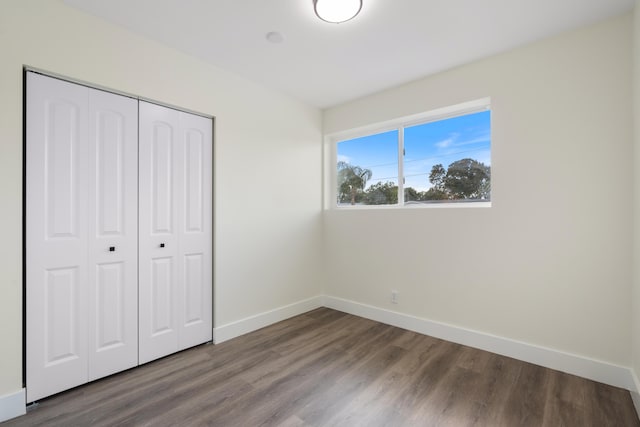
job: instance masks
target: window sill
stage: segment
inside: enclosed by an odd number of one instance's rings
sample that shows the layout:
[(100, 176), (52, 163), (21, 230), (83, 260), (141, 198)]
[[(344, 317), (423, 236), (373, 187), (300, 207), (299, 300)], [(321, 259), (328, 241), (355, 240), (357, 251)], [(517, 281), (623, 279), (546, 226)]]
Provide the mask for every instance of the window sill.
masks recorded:
[(400, 210), (411, 209), (409, 210), (418, 209), (457, 209), (480, 208), (492, 208), (492, 201), (484, 202), (461, 202), (433, 203), (409, 203), (402, 206), (398, 205), (355, 205), (333, 206), (331, 210), (344, 211), (349, 211), (353, 210), (357, 211), (362, 210)]

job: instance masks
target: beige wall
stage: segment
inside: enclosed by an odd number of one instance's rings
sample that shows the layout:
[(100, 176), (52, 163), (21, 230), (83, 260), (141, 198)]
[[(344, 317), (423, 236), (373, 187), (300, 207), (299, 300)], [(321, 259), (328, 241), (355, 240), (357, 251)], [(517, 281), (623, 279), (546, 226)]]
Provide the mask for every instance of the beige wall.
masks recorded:
[[(325, 242), (328, 271), (326, 294), (378, 307), (624, 366), (631, 365), (631, 329), (632, 235), (632, 181), (631, 16), (627, 15), (467, 65), (325, 111), (324, 132), (331, 133), (488, 96), (492, 98), (492, 208), (477, 208), (325, 211)], [(390, 304), (390, 289), (399, 290), (399, 305)]]
[(89, 82), (216, 116), (215, 175), (215, 325), (220, 326), (239, 319), (318, 295), (321, 291), (319, 256), (321, 245), (321, 115), (320, 111), (138, 36), (67, 7), (57, 0), (2, 0), (0, 16), (0, 194), (2, 201), (0, 205), (0, 340), (0, 396), (20, 389), (22, 378), (22, 238), (22, 66), (28, 65)]

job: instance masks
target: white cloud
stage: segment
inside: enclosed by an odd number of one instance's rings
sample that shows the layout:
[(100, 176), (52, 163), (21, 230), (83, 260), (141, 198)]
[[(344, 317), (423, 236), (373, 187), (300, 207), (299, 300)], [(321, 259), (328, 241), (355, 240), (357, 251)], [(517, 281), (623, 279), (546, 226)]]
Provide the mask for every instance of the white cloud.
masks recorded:
[(489, 142), (491, 138), (489, 134), (485, 135), (484, 135), (464, 141), (459, 142), (454, 145), (458, 146), (470, 145)]
[(337, 161), (340, 162), (350, 163), (350, 158), (348, 156), (340, 154), (338, 154), (337, 157)]
[(459, 137), (460, 137), (460, 133), (455, 132), (457, 133), (451, 133), (448, 138), (438, 142), (434, 143), (434, 146), (441, 149), (444, 149), (449, 147), (458, 145), (456, 142)]
[(434, 145), (439, 148), (443, 149), (448, 147), (452, 145), (454, 142), (454, 138), (449, 138), (435, 143)]
[(447, 139), (434, 143), (434, 146), (440, 149), (459, 147), (489, 142), (491, 139), (490, 133), (486, 133), (473, 138), (459, 141), (460, 133), (455, 133), (450, 135)]

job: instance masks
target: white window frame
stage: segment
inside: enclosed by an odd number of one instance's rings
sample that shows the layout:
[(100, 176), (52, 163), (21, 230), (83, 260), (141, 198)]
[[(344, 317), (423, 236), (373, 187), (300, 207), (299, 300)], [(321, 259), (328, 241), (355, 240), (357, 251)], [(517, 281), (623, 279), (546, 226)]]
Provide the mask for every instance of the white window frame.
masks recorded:
[[(324, 209), (351, 210), (374, 209), (408, 209), (439, 208), (482, 208), (491, 207), (492, 201), (481, 202), (473, 201), (466, 201), (430, 203), (422, 203), (405, 205), (404, 196), (404, 132), (405, 128), (489, 110), (491, 109), (491, 99), (488, 97), (439, 108), (422, 113), (390, 120), (383, 122), (329, 134), (324, 137), (324, 151), (323, 156), (325, 165), (324, 194)], [(338, 206), (336, 202), (337, 198), (337, 144), (342, 141), (398, 130), (398, 203), (391, 205), (372, 205)], [(492, 176), (493, 174), (493, 137), (492, 135), (491, 152)]]

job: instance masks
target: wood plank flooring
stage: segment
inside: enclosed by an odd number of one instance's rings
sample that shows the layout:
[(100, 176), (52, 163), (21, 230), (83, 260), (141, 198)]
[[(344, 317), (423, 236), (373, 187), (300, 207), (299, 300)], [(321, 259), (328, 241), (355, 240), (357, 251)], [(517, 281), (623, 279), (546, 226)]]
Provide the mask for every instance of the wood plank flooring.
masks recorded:
[(355, 426), (640, 426), (628, 391), (379, 323), (325, 308), (321, 308), (221, 344), (201, 346), (66, 392), (41, 401), (24, 416), (5, 422), (2, 426)]

